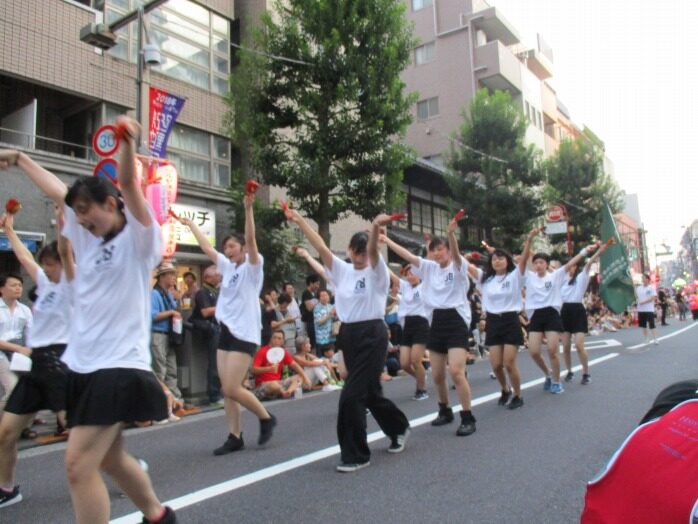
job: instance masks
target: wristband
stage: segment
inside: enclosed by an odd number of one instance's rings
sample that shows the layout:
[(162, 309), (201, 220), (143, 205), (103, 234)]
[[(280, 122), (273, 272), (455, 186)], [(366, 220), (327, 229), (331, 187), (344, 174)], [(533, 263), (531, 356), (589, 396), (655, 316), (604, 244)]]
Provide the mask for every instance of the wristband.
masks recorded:
[(580, 252), (579, 254), (583, 257), (586, 257), (588, 254), (587, 248), (583, 248)]

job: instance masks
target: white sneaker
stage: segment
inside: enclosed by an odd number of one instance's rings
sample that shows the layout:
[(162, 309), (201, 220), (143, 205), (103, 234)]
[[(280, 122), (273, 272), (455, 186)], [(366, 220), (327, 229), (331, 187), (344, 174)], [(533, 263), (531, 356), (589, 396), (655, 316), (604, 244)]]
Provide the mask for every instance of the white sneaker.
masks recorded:
[(655, 345), (659, 345), (659, 343), (657, 339), (654, 339), (653, 344)]
[(181, 420), (181, 418), (173, 413), (171, 413), (168, 417), (168, 421), (171, 422), (176, 422)]
[(167, 419), (164, 419), (156, 421), (153, 422), (154, 425), (164, 425), (169, 423), (169, 418), (165, 418)]
[(339, 386), (331, 384), (327, 384), (323, 386), (322, 391), (325, 392), (329, 392), (338, 390), (343, 388)]

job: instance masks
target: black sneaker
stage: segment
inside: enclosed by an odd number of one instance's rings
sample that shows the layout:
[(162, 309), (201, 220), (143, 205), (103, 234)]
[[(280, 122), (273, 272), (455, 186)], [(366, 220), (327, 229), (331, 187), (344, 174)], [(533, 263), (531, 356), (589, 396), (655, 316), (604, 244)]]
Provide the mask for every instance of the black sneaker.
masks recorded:
[(501, 394), (500, 398), (498, 401), (498, 405), (501, 406), (505, 406), (507, 403), (512, 394), (513, 393), (509, 390), (505, 391), (502, 391)]
[(592, 382), (590, 374), (583, 374), (581, 382), (582, 385), (587, 385), (591, 383)]
[(354, 472), (360, 469), (362, 469), (370, 465), (369, 461), (361, 463), (346, 463), (342, 462), (336, 466), (336, 472), (347, 473)]
[(507, 406), (507, 409), (511, 410), (516, 409), (523, 406), (525, 404), (524, 403), (523, 399), (517, 396), (514, 396), (511, 400)]
[(165, 506), (165, 512), (161, 518), (157, 521), (153, 521), (147, 520), (144, 516), (142, 522), (144, 524), (154, 523), (161, 524), (176, 524), (177, 521), (175, 513), (169, 506)]
[(271, 418), (267, 419), (260, 420), (260, 432), (258, 440), (258, 445), (262, 445), (269, 441), (272, 437), (273, 429), (276, 426), (277, 422), (276, 418), (271, 414), (269, 414)]
[(400, 453), (404, 451), (407, 440), (410, 434), (410, 429), (408, 426), (403, 433), (395, 436), (391, 438), (391, 443), (387, 450), (390, 453)]
[(230, 433), (228, 438), (221, 447), (215, 449), (213, 453), (215, 456), (219, 456), (230, 453), (240, 450), (244, 448), (244, 442), (241, 433), (239, 438), (231, 434)]
[(574, 375), (575, 374), (571, 371), (568, 371), (566, 375), (564, 380), (567, 382), (569, 382), (573, 379)]
[(454, 421), (454, 416), (452, 410), (447, 406), (445, 407), (440, 407), (437, 417), (431, 421), (431, 426), (440, 426), (445, 425), (450, 423)]
[(426, 390), (417, 390), (412, 398), (412, 400), (418, 401), (425, 400), (429, 398), (429, 396)]
[(461, 423), (456, 433), (457, 436), (467, 436), (473, 434), (476, 430), (475, 419), (470, 412), (461, 412)]
[(0, 508), (8, 506), (22, 501), (22, 496), (19, 490), (19, 486), (17, 485), (9, 492), (3, 489), (0, 489)]

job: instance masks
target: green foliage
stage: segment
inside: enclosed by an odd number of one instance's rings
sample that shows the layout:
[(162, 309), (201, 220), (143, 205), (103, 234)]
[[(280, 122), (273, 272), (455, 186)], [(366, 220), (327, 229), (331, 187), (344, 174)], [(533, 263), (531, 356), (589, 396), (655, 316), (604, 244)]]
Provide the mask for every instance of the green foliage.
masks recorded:
[(506, 91), (489, 92), (480, 89), (471, 102), (469, 110), (463, 112), (463, 124), (452, 142), (448, 164), (450, 170), (449, 183), (453, 190), (455, 201), (467, 209), (472, 222), (483, 229), (491, 243), (515, 252), (520, 250), (522, 235), (528, 231), (531, 221), (541, 215), (540, 185), (543, 180), (538, 151), (532, 146), (524, 143), (527, 125), (525, 117)]
[[(276, 2), (275, 15), (263, 14), (260, 25), (245, 46), (255, 48), (260, 53), (242, 52), (240, 66), (231, 77), (231, 91), (226, 99), (230, 108), (223, 123), (235, 141), (248, 147), (250, 166), (265, 183), (284, 187), (297, 208), (318, 223), (320, 235), (329, 242), (329, 225), (351, 210), (367, 220), (380, 211), (391, 207), (401, 181), (403, 169), (412, 161), (412, 152), (398, 140), (411, 120), (410, 109), (415, 99), (405, 95), (400, 73), (408, 65), (415, 40), (404, 16), (405, 4), (399, 0), (286, 0)], [(301, 63), (271, 58), (265, 55), (291, 58)]]
[[(563, 141), (555, 154), (546, 160), (544, 166), (548, 178), (543, 192), (545, 202), (550, 205), (560, 203), (565, 205), (569, 214), (571, 230), (571, 239), (576, 250), (587, 244), (594, 238), (598, 238), (601, 226), (601, 212), (606, 200), (615, 214), (622, 209), (622, 192), (610, 175), (604, 172), (603, 163), (603, 151), (596, 145), (584, 137)], [(567, 253), (565, 245), (566, 239), (564, 235), (556, 235), (551, 239), (556, 245), (556, 251)]]
[[(295, 229), (288, 227), (287, 221), (278, 203), (268, 206), (262, 205), (257, 199), (254, 206), (256, 237), (259, 251), (264, 257), (264, 279), (265, 287), (272, 285), (279, 288), (284, 281), (297, 281), (306, 273), (306, 265), (301, 259), (290, 252), (290, 247), (301, 243), (300, 233)], [(240, 171), (236, 169), (233, 173), (233, 183), (229, 191), (231, 202), (230, 214), (231, 224), (234, 231), (244, 232), (245, 218), (243, 202), (244, 192), (244, 184)]]

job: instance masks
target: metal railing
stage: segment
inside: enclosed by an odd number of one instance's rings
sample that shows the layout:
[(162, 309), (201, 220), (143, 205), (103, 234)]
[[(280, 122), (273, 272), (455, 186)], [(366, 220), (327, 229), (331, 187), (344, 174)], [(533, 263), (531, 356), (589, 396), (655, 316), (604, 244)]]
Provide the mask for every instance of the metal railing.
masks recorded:
[(4, 147), (18, 147), (24, 149), (41, 151), (76, 158), (84, 159), (90, 161), (95, 161), (99, 159), (91, 147), (57, 139), (33, 134), (8, 128), (0, 127), (0, 144)]

